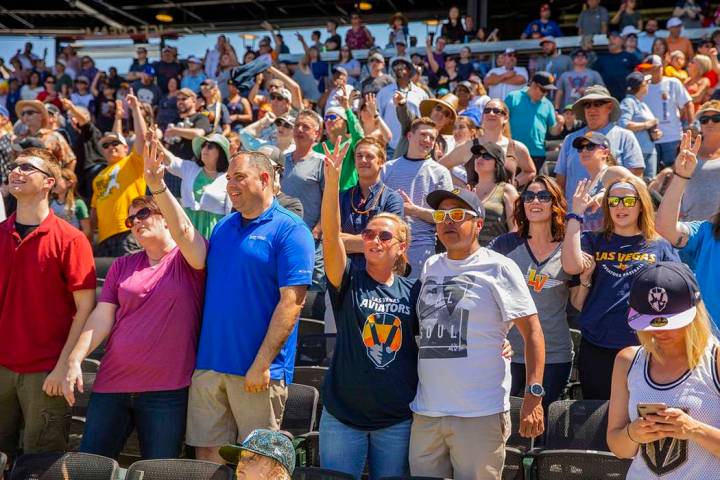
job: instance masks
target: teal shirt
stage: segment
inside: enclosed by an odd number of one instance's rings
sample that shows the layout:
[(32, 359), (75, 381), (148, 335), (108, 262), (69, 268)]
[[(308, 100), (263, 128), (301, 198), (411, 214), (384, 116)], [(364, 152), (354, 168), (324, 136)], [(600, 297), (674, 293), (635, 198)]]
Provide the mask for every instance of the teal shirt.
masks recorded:
[(544, 144), (547, 131), (556, 124), (554, 106), (547, 98), (543, 98), (538, 102), (533, 102), (527, 93), (528, 87), (521, 90), (513, 91), (506, 96), (505, 100), (510, 112), (510, 126), (512, 138), (523, 143), (528, 149), (531, 156), (536, 157), (542, 157), (546, 155)]

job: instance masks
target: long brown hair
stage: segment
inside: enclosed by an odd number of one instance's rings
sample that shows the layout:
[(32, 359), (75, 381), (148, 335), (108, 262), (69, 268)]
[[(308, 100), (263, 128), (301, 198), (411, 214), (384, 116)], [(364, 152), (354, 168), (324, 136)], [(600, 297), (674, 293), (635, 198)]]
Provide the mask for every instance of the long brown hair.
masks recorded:
[(531, 238), (529, 231), (530, 223), (527, 218), (524, 207), (524, 202), (522, 198), (522, 194), (527, 191), (530, 186), (535, 183), (541, 183), (551, 195), (551, 231), (553, 242), (560, 242), (564, 239), (565, 231), (565, 217), (567, 210), (567, 203), (561, 189), (554, 179), (548, 176), (543, 175), (539, 175), (532, 180), (529, 184), (524, 187), (520, 195), (515, 202), (514, 217), (520, 237), (526, 239)]
[[(64, 201), (64, 207), (66, 216), (70, 218), (74, 213), (76, 201), (75, 202), (76, 190), (78, 182), (77, 177), (72, 169), (64, 168), (61, 171), (61, 176), (68, 184), (66, 195)], [(58, 199), (57, 195), (53, 196)]]
[(399, 275), (403, 275), (406, 270), (408, 262), (407, 249), (409, 247), (411, 239), (411, 233), (409, 225), (400, 217), (395, 214), (387, 212), (382, 212), (372, 217), (371, 221), (377, 219), (387, 219), (396, 224), (398, 237), (398, 241), (406, 243), (406, 248), (404, 252), (396, 258), (393, 268), (393, 272)]
[(654, 220), (655, 214), (652, 199), (645, 183), (633, 175), (613, 181), (607, 188), (603, 198), (602, 205), (604, 217), (603, 222), (602, 232), (608, 239), (613, 232), (614, 227), (607, 200), (614, 185), (621, 183), (628, 183), (634, 186), (640, 203), (640, 213), (638, 219), (638, 227), (641, 231), (642, 236), (647, 240), (652, 240), (658, 238)]

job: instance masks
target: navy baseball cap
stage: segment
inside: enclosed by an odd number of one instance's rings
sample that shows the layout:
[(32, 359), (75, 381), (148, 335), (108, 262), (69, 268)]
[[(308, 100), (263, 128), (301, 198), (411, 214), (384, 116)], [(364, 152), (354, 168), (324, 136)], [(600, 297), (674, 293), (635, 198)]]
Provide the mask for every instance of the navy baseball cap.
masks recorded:
[(555, 78), (551, 73), (544, 71), (540, 71), (535, 73), (531, 80), (531, 82), (538, 84), (543, 90), (548, 91), (557, 90), (557, 88), (554, 84)]
[(465, 189), (456, 188), (452, 190), (436, 190), (427, 195), (426, 201), (429, 206), (435, 210), (438, 210), (441, 202), (446, 199), (455, 199), (465, 204), (467, 208), (477, 214), (479, 218), (485, 219), (485, 212), (482, 203), (477, 195), (469, 190)]
[(628, 322), (630, 327), (637, 331), (673, 330), (687, 326), (694, 320), (696, 313), (696, 306), (700, 299), (700, 290), (694, 275), (686, 264), (678, 262), (658, 262), (642, 267), (636, 274), (630, 291), (629, 300), (630, 308), (628, 316)]
[(583, 135), (579, 136), (574, 139), (572, 143), (572, 147), (577, 149), (584, 141), (588, 141), (594, 144), (602, 146), (606, 148), (610, 148), (610, 143), (608, 138), (604, 135), (598, 132), (594, 132), (588, 131)]
[(646, 75), (642, 73), (638, 72), (631, 72), (626, 78), (626, 91), (631, 92), (635, 92), (645, 83), (649, 83), (653, 77), (650, 75)]

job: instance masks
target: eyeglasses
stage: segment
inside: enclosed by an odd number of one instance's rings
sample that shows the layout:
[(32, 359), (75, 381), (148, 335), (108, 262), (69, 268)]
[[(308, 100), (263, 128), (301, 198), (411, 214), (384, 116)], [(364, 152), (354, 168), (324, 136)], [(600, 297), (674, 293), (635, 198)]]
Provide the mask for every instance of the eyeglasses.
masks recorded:
[(550, 192), (546, 190), (536, 192), (530, 191), (525, 191), (521, 196), (524, 203), (532, 203), (536, 199), (541, 203), (548, 203), (552, 201), (552, 196)]
[(122, 143), (118, 141), (109, 141), (111, 142), (106, 142), (101, 145), (102, 148), (105, 149), (113, 148), (117, 146), (122, 145)]
[(340, 118), (339, 115), (335, 114), (329, 114), (324, 117), (325, 122), (326, 121), (334, 121)]
[(475, 218), (478, 216), (473, 212), (460, 208), (454, 208), (449, 210), (435, 210), (432, 215), (433, 215), (433, 219), (436, 224), (440, 224), (445, 222), (448, 217), (453, 223), (459, 223), (465, 221), (467, 215), (471, 218)]
[(635, 206), (639, 197), (631, 196), (626, 196), (622, 197), (614, 196), (607, 196), (607, 202), (609, 207), (614, 208), (619, 206), (621, 201), (624, 207), (631, 208)]
[(44, 174), (49, 177), (52, 177), (52, 175), (46, 171), (43, 170), (35, 166), (30, 163), (23, 163), (11, 162), (8, 166), (10, 172), (11, 172), (17, 169), (21, 172), (25, 174), (29, 174), (36, 171)]
[(440, 105), (436, 105), (434, 108), (434, 110), (439, 112), (443, 114), (444, 117), (448, 118), (451, 116), (451, 112), (442, 106)]
[(145, 220), (155, 213), (153, 210), (147, 207), (142, 208), (133, 215), (128, 216), (125, 221), (125, 226), (128, 228), (132, 228), (134, 224), (136, 219), (141, 221)]
[(506, 113), (503, 109), (499, 108), (486, 107), (483, 111), (484, 114), (492, 114), (500, 116), (504, 116), (507, 114)]
[(586, 151), (591, 152), (598, 148), (602, 148), (602, 146), (600, 145), (589, 142), (585, 142), (577, 146), (576, 149), (577, 152), (580, 153), (584, 150), (588, 150)]
[(596, 100), (594, 101), (588, 101), (584, 103), (584, 108), (591, 108), (589, 107), (595, 108), (599, 108), (611, 102), (604, 100)]
[(385, 243), (390, 242), (394, 237), (393, 233), (385, 230), (379, 231), (372, 229), (364, 229), (361, 233), (361, 238), (365, 241), (374, 241), (378, 238), (380, 242)]
[(216, 149), (218, 148), (217, 144), (216, 144), (212, 142), (204, 142), (202, 145), (201, 150), (205, 148), (211, 149)]
[(699, 118), (699, 122), (704, 125), (708, 124), (711, 120), (714, 123), (720, 123), (720, 112), (719, 114), (709, 115), (704, 115)]
[(35, 110), (24, 110), (26, 111), (22, 111), (20, 115), (22, 117), (26, 116), (30, 116), (41, 113)]

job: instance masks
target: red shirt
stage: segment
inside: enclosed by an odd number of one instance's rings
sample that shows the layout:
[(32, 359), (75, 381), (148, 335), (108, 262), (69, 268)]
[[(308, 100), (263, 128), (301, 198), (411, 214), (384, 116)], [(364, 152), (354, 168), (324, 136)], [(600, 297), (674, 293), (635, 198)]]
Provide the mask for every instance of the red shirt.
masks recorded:
[(15, 228), (15, 214), (0, 224), (0, 365), (17, 373), (26, 373), (51, 371), (55, 366), (65, 343), (76, 311), (73, 292), (79, 290), (94, 289), (96, 285), (95, 268), (91, 245), (83, 233), (51, 212), (48, 216), (32, 233), (21, 239)]

